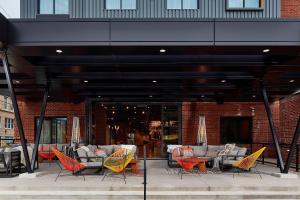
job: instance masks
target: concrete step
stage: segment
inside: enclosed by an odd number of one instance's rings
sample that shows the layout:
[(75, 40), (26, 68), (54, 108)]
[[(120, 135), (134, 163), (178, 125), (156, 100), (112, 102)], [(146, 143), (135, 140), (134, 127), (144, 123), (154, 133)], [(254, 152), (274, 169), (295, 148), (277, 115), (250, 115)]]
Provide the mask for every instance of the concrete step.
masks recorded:
[[(165, 199), (187, 200), (198, 199), (264, 199), (300, 199), (300, 192), (290, 191), (147, 191), (147, 199), (155, 200), (158, 199), (162, 200)], [(132, 200), (143, 199), (143, 191), (1, 191), (0, 196), (0, 200), (10, 200), (14, 199), (18, 200), (20, 199), (24, 200), (28, 199), (59, 200), (83, 200), (106, 199), (114, 200), (125, 199), (130, 199)]]

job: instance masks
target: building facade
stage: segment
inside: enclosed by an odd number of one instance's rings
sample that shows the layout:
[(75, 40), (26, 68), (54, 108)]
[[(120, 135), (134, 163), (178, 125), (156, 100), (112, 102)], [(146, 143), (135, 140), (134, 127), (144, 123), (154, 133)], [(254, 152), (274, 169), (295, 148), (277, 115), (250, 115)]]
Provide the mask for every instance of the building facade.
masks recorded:
[(1, 144), (8, 143), (13, 143), (14, 135), (14, 112), (10, 97), (0, 95), (0, 130)]
[[(180, 144), (196, 144), (200, 114), (206, 117), (208, 140), (210, 144), (222, 144), (221, 118), (230, 117), (251, 117), (251, 143), (259, 145), (273, 141), (265, 106), (260, 89), (260, 82), (265, 83), (272, 94), (270, 101), (275, 126), (281, 143), (289, 144), (292, 139), (300, 113), (299, 102), (299, 76), (298, 60), (292, 61), (297, 55), (299, 44), (299, 19), (290, 19), (300, 17), (300, 1), (278, 0), (96, 0), (23, 0), (21, 6), (21, 20), (12, 20), (8, 30), (18, 32), (7, 37), (9, 42), (20, 50), (22, 56), (35, 70), (31, 75), (35, 84), (52, 83), (46, 109), (47, 127), (42, 131), (52, 134), (53, 128), (59, 125), (60, 130), (55, 129), (63, 139), (58, 140), (51, 136), (50, 142), (70, 143), (72, 131), (72, 119), (79, 116), (82, 136), (87, 143), (103, 144), (112, 142), (107, 133), (112, 126), (109, 121), (120, 111), (115, 109), (124, 103), (124, 110), (133, 108), (133, 115), (140, 106), (142, 113), (154, 103), (179, 103), (178, 133)], [(25, 132), (28, 142), (34, 142), (37, 123), (41, 107), (40, 99), (26, 96), (18, 101)], [(24, 94), (25, 87), (17, 89), (20, 95)], [(172, 122), (161, 125), (168, 128)], [(177, 98), (183, 94), (189, 98)], [(126, 137), (122, 137), (122, 142), (126, 142)], [(15, 137), (19, 135), (16, 128)]]

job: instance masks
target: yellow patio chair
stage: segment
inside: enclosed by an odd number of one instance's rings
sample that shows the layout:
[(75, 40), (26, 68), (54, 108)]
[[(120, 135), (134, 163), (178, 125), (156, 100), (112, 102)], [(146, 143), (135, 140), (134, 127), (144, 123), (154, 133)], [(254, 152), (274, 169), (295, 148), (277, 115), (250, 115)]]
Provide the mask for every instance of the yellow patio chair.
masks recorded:
[[(126, 185), (126, 179), (125, 170), (128, 164), (130, 163), (134, 156), (131, 150), (124, 148), (122, 148), (111, 155), (104, 160), (104, 167), (108, 169), (114, 173), (118, 174), (122, 174), (125, 183)], [(102, 180), (103, 181), (108, 174), (107, 169), (106, 172), (103, 177)]]
[(248, 156), (240, 160), (233, 162), (232, 165), (234, 168), (245, 171), (249, 171), (251, 168), (255, 168), (258, 173), (260, 177), (261, 178), (262, 178), (261, 175), (257, 169), (255, 164), (257, 160), (264, 151), (267, 148), (265, 147), (262, 148)]

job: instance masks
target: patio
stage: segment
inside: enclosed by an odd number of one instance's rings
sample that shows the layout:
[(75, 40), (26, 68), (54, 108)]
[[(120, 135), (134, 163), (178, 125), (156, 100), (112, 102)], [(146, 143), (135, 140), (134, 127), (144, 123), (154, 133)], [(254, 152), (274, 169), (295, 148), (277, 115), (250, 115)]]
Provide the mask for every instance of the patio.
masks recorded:
[[(166, 170), (167, 162), (160, 160), (148, 160), (147, 163), (147, 198), (150, 199), (257, 199), (259, 194), (260, 199), (300, 199), (300, 178), (294, 179), (282, 179), (269, 175), (280, 171), (272, 165), (258, 165), (259, 172), (262, 172), (262, 179), (256, 174), (244, 173), (239, 175), (237, 174), (233, 177), (232, 173), (227, 173), (215, 174), (211, 173), (198, 175), (192, 174), (188, 174), (184, 175), (182, 181), (177, 174), (173, 173), (169, 174)], [(81, 176), (70, 176), (60, 177), (55, 183), (54, 181), (59, 169), (55, 162), (50, 165), (47, 163), (42, 163), (38, 171), (40, 172), (38, 177), (34, 179), (17, 178), (1, 179), (0, 186), (0, 199), (98, 199), (143, 199), (143, 176), (138, 176), (128, 173), (127, 176), (127, 184), (124, 184), (123, 180), (109, 177), (102, 181), (102, 176), (97, 175), (93, 176), (85, 176), (85, 182)], [(143, 169), (143, 164), (140, 164), (139, 169)], [(290, 170), (295, 174), (294, 170)]]

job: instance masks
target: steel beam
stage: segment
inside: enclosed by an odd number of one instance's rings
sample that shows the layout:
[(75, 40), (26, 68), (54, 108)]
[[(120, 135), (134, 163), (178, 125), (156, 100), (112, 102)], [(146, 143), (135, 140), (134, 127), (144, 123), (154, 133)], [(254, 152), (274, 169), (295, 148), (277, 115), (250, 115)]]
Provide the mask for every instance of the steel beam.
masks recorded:
[(7, 53), (6, 51), (2, 52), (1, 51), (1, 56), (5, 73), (6, 78), (9, 90), (12, 103), (14, 110), (16, 122), (18, 128), (21, 144), (22, 147), (25, 160), (25, 165), (28, 173), (32, 173), (32, 171), (30, 163), (29, 156), (27, 148), (26, 140), (23, 128), (23, 126), (21, 118), (17, 101), (12, 80), (11, 73), (8, 60)]
[(292, 157), (296, 149), (297, 142), (299, 138), (300, 134), (300, 117), (299, 117), (297, 125), (292, 141), (288, 155), (285, 165), (283, 173), (287, 173), (289, 172), (290, 164), (291, 166)]
[(85, 127), (86, 132), (85, 135), (85, 141), (86, 145), (90, 144), (91, 142), (92, 126), (92, 101), (90, 99), (86, 99), (85, 104), (85, 122), (86, 120)]
[(274, 144), (276, 152), (277, 160), (279, 164), (280, 171), (283, 172), (284, 168), (283, 160), (282, 157), (279, 143), (277, 135), (276, 130), (273, 119), (272, 113), (270, 107), (268, 98), (266, 89), (262, 83), (262, 95), (264, 102), (265, 107), (268, 119), (270, 128), (271, 130), (272, 137)]
[(41, 110), (39, 118), (39, 123), (37, 129), (36, 135), (34, 148), (33, 150), (31, 163), (32, 171), (36, 170), (35, 169), (36, 157), (37, 157), (38, 149), (39, 144), (42, 130), (42, 127), (45, 115), (47, 103), (48, 95), (49, 91), (49, 87), (47, 86), (45, 90), (41, 107)]

